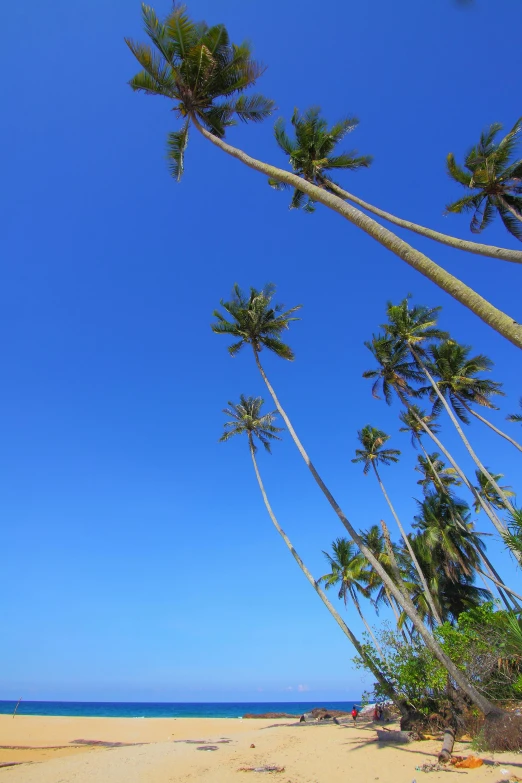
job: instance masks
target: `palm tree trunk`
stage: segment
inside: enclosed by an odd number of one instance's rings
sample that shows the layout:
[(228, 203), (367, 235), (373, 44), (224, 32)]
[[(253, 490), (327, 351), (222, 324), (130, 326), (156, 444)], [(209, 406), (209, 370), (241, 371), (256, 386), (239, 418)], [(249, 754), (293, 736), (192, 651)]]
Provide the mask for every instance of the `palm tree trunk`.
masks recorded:
[(323, 180), (325, 186), (341, 198), (349, 200), (366, 210), (400, 227), (454, 248), (475, 254), (515, 263), (522, 263), (522, 252), (483, 244), (460, 239), (422, 226), (406, 220), (399, 218), (364, 201), (358, 197), (349, 193), (332, 182)]
[(354, 590), (351, 588), (349, 588), (350, 595), (357, 611), (368, 633), (373, 641), (377, 651), (380, 656), (381, 660), (385, 659), (383, 651), (374, 633), (366, 619), (362, 611), (358, 600)]
[(392, 504), (388, 496), (378, 471), (374, 463), (372, 463), (373, 469), (381, 490), (384, 496), (398, 527), (416, 570), (420, 579), (427, 602), (432, 612), (434, 618), (438, 624), (442, 624), (441, 618), (438, 612), (424, 575), (416, 557), (408, 537), (405, 532)]
[(296, 551), (287, 535), (280, 526), (269, 502), (260, 474), (255, 455), (255, 449), (252, 437), (249, 434), (249, 442), (250, 452), (256, 476), (265, 506), (276, 529), (281, 536), (300, 568), (330, 613), (353, 646), (366, 667), (371, 671), (388, 697), (392, 700), (403, 714), (408, 711), (403, 700), (397, 693), (378, 666), (369, 655), (333, 606)]
[(399, 614), (393, 598), (390, 593), (387, 587), (385, 585), (384, 588), (388, 604), (391, 608), (395, 618), (397, 629), (401, 631), (404, 640), (407, 644), (408, 642), (404, 629), (400, 627), (399, 618)]
[[(495, 584), (498, 588), (499, 592), (504, 591), (509, 593), (522, 601), (522, 595), (518, 594), (513, 590), (505, 585), (498, 579), (494, 576), (494, 572), (492, 573), (485, 573), (477, 568), (477, 571), (482, 574)], [(512, 600), (515, 611), (519, 611), (521, 608), (517, 602)], [(511, 611), (511, 607), (507, 606), (508, 610)], [(487, 560), (486, 558), (486, 564), (490, 565)], [(488, 571), (493, 569), (490, 567)]]
[(303, 179), (292, 173), (258, 160), (210, 133), (201, 125), (196, 117), (192, 116), (194, 124), (201, 134), (210, 142), (245, 165), (267, 176), (288, 184), (304, 192), (314, 200), (337, 212), (350, 222), (357, 226), (464, 305), (495, 330), (519, 348), (522, 348), (522, 327), (511, 317), (499, 310), (468, 286), (374, 220), (333, 194)]
[(428, 649), (439, 661), (456, 683), (478, 708), (486, 715), (504, 714), (501, 710), (480, 693), (476, 689), (468, 680), (465, 675), (446, 654), (426, 627), (418, 614), (410, 597), (398, 588), (369, 548), (365, 544), (358, 532), (349, 521), (315, 468), (299, 439), (286, 413), (282, 407), (268, 379), (260, 362), (257, 352), (254, 347), (254, 355), (258, 368), (280, 414), (287, 427), (294, 442), (314, 478), (343, 525), (362, 553), (387, 586), (397, 602), (401, 605)]
[(488, 427), (515, 446), (518, 450), (522, 452), (522, 445), (521, 445), (507, 434), (502, 431), (495, 426), (490, 421), (483, 417), (470, 407), (469, 407), (465, 401), (460, 398), (459, 397), (459, 401), (468, 412), (475, 417), (488, 426)]
[(409, 345), (410, 352), (417, 364), (423, 371), (439, 399), (444, 407), (470, 455), (478, 468), (487, 479), (491, 485), (498, 493), (502, 499), (507, 510), (514, 514), (514, 509), (506, 495), (479, 459), (465, 435), (458, 421), (445, 397), (441, 392), (437, 384), (431, 375), (428, 369), (411, 345)]
[[(495, 583), (501, 599), (508, 609), (511, 610), (508, 603), (505, 595), (503, 589), (507, 592), (516, 595), (514, 592), (500, 581), (500, 577), (487, 557), (479, 548), (477, 552), (489, 573), (484, 575), (489, 578)], [(451, 500), (450, 493), (444, 485), (423, 444), (419, 434), (417, 432), (417, 439), (420, 446), (439, 486), (439, 490)], [(455, 518), (452, 510), (451, 512), (452, 518), (455, 524), (465, 530), (465, 524), (459, 515)], [(515, 609), (519, 609), (518, 603), (514, 599), (510, 597)], [(477, 568), (478, 573), (483, 573)]]

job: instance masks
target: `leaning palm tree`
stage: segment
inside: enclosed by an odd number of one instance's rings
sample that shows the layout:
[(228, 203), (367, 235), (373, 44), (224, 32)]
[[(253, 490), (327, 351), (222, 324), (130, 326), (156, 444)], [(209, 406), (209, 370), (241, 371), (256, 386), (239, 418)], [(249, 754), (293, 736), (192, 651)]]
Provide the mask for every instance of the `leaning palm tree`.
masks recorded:
[(263, 120), (273, 112), (273, 102), (261, 95), (244, 96), (244, 91), (255, 84), (264, 68), (253, 60), (250, 46), (245, 43), (238, 46), (231, 43), (224, 25), (209, 26), (190, 20), (183, 7), (178, 7), (161, 23), (151, 7), (142, 4), (144, 27), (151, 44), (137, 43), (127, 38), (127, 44), (143, 69), (129, 81), (133, 90), (164, 97), (172, 102), (174, 111), (182, 120), (182, 128), (168, 137), (168, 154), (173, 175), (179, 180), (183, 171), (190, 125), (206, 139), (224, 152), (267, 177), (287, 184), (302, 191), (313, 200), (323, 204), (363, 230), (471, 310), (485, 322), (518, 347), (522, 349), (522, 329), (513, 318), (499, 310), (464, 283), (375, 221), (325, 189), (307, 181), (293, 173), (253, 158), (224, 140), (226, 129), (238, 119), (246, 122)]
[(379, 472), (379, 465), (387, 466), (398, 463), (401, 451), (384, 447), (389, 439), (388, 435), (382, 431), (367, 424), (362, 430), (358, 431), (358, 438), (362, 448), (355, 451), (356, 456), (352, 459), (352, 463), (363, 463), (363, 474), (366, 475), (372, 469), (396, 523), (418, 573), (419, 578), (426, 592), (426, 599), (436, 620), (440, 623), (441, 619), (437, 612), (436, 606), (420, 566), (416, 560), (415, 555), (405, 531), (389, 497)]
[[(478, 468), (502, 497), (509, 511), (511, 507), (507, 498), (502, 496), (502, 492), (473, 449), (444, 395), (429, 371), (426, 351), (424, 345), (427, 340), (439, 341), (448, 339), (448, 334), (438, 327), (437, 320), (441, 307), (430, 308), (423, 306), (409, 306), (409, 297), (405, 297), (398, 305), (393, 305), (390, 301), (387, 306), (388, 323), (382, 325), (389, 338), (407, 346), (412, 358), (426, 377), (434, 393), (447, 413), (471, 457)], [(505, 530), (505, 526), (494, 516), (488, 515), (499, 531)]]
[[(503, 497), (515, 497), (515, 493), (510, 486), (506, 485), (500, 487), (499, 483), (504, 476), (500, 473), (497, 474), (489, 471), (494, 478), (495, 482), (502, 490), (502, 497), (498, 491), (494, 488), (488, 480), (478, 469), (475, 473), (477, 482), (476, 489), (480, 496), (491, 506), (501, 511), (505, 509), (505, 505)], [(480, 504), (475, 500), (474, 509), (477, 514), (480, 510)]]
[(342, 538), (338, 538), (332, 542), (332, 554), (323, 551), (331, 570), (317, 580), (319, 584), (323, 583), (327, 590), (333, 587), (338, 587), (338, 597), (343, 600), (346, 607), (349, 598), (354, 605), (381, 658), (385, 659), (382, 649), (362, 611), (358, 596), (371, 600), (371, 574), (367, 561), (357, 548), (353, 541)]
[[(263, 345), (270, 350), (277, 349), (278, 355), (293, 359), (293, 353), (288, 346), (281, 345), (280, 333), (288, 327), (289, 318), (278, 326), (277, 338), (273, 338), (273, 331), (267, 331), (267, 322), (273, 321), (284, 308), (274, 308), (271, 304), (273, 293), (273, 287), (262, 305), (258, 298), (263, 298), (261, 293), (252, 288), (250, 297), (241, 296), (239, 289), (235, 290), (233, 301), (221, 305), (232, 318), (231, 322), (222, 317), (217, 316), (217, 321), (212, 327), (215, 332), (239, 338), (232, 346), (232, 355), (237, 354), (243, 344), (251, 344), (261, 373), (276, 405), (305, 463), (331, 506), (348, 533), (404, 610), (427, 647), (447, 671), (452, 678), (477, 707), (482, 710), (490, 723), (506, 719), (502, 711), (479, 693), (463, 672), (458, 669), (423, 623), (407, 593), (392, 580), (381, 564), (366, 545), (357, 531), (348, 519), (314, 466), (297, 435), (286, 413), (282, 407), (260, 364), (258, 354), (259, 346)], [(243, 310), (252, 307), (250, 323)], [(264, 313), (263, 318), (259, 312), (260, 307)]]
[(396, 692), (392, 684), (388, 681), (376, 662), (369, 654), (366, 646), (361, 645), (355, 636), (328, 599), (296, 551), (287, 535), (280, 526), (269, 502), (261, 477), (256, 457), (257, 449), (256, 441), (260, 442), (269, 454), (271, 450), (271, 441), (280, 440), (279, 433), (283, 430), (274, 424), (276, 412), (262, 414), (263, 399), (241, 395), (238, 405), (229, 401), (229, 407), (223, 411), (230, 419), (224, 423), (224, 432), (220, 439), (222, 443), (238, 435), (246, 435), (255, 473), (264, 503), (272, 522), (304, 574), (339, 626), (355, 648), (365, 665), (374, 675), (383, 689), (399, 708), (402, 714), (406, 716), (408, 709)]
[[(320, 107), (313, 107), (301, 114), (295, 109), (291, 119), (295, 138), (291, 138), (286, 131), (284, 120), (279, 117), (274, 129), (276, 141), (281, 149), (288, 157), (292, 170), (308, 182), (316, 184), (378, 216), (394, 224), (418, 234), (455, 248), (477, 254), (522, 264), (522, 252), (463, 240), (447, 235), (399, 218), (389, 213), (379, 209), (348, 192), (332, 179), (332, 173), (369, 166), (372, 160), (371, 156), (360, 156), (354, 151), (334, 154), (337, 146), (358, 124), (358, 120), (354, 118), (343, 119), (329, 128), (326, 120), (320, 116)], [(303, 208), (306, 212), (314, 211), (314, 202), (312, 198), (307, 199), (303, 191), (295, 188), (291, 203), (291, 208)], [(277, 180), (269, 180), (270, 185), (279, 191), (287, 186)]]
[[(451, 405), (457, 417), (465, 423), (469, 423), (468, 413), (472, 415), (521, 451), (522, 447), (519, 443), (498, 428), (474, 409), (473, 405), (499, 410), (490, 399), (495, 395), (504, 395), (501, 390), (502, 384), (487, 378), (480, 377), (481, 373), (492, 371), (493, 361), (483, 354), (470, 356), (471, 346), (462, 345), (453, 340), (445, 340), (438, 344), (431, 345), (428, 350), (429, 358), (428, 364), (430, 372), (437, 382), (438, 387)], [(443, 405), (432, 388), (428, 389), (433, 406), (433, 414), (439, 414)]]
[(522, 242), (522, 159), (513, 160), (517, 142), (522, 129), (522, 118), (519, 118), (509, 133), (497, 142), (496, 138), (503, 126), (499, 123), (495, 123), (482, 133), (478, 144), (473, 147), (466, 156), (463, 168), (458, 165), (452, 153), (447, 156), (447, 167), (449, 176), (472, 193), (446, 206), (447, 212), (454, 213), (472, 212), (471, 231), (478, 234), (491, 223), (498, 213), (507, 230)]
[[(508, 415), (507, 420), (516, 423), (522, 423), (522, 414), (514, 413), (516, 414), (512, 414)], [(519, 401), (519, 405), (522, 409), (522, 396)]]

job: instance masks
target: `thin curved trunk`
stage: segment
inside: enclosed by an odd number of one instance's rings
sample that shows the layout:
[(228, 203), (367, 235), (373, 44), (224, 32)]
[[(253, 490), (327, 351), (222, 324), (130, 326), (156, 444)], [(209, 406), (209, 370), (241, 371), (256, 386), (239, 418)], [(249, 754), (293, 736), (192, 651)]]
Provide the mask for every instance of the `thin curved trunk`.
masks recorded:
[(384, 585), (385, 595), (386, 593), (387, 602), (391, 608), (395, 618), (397, 629), (400, 630), (402, 635), (405, 642), (408, 643), (408, 640), (405, 633), (404, 629), (400, 627), (399, 620), (399, 614), (393, 598), (389, 592), (388, 588)]
[(258, 484), (267, 510), (274, 526), (284, 541), (303, 573), (343, 632), (354, 647), (364, 664), (373, 674), (388, 697), (393, 701), (403, 714), (406, 710), (403, 701), (381, 671), (377, 665), (365, 650), (350, 629), (330, 602), (296, 551), (287, 535), (280, 526), (269, 502), (261, 477), (257, 463), (252, 437), (249, 434), (249, 442), (250, 452)]
[(398, 588), (369, 548), (365, 544), (360, 535), (347, 518), (320, 476), (301, 443), (286, 413), (282, 407), (261, 365), (257, 351), (253, 349), (257, 366), (280, 414), (295, 444), (317, 483), (345, 528), (362, 553), (388, 587), (391, 593), (408, 616), (426, 646), (442, 665), (457, 684), (478, 708), (486, 715), (504, 713), (493, 704), (476, 689), (468, 680), (465, 675), (446, 654), (428, 630), (420, 618), (410, 597)]
[(454, 248), (475, 254), (510, 262), (522, 264), (522, 252), (461, 239), (433, 230), (403, 219), (378, 208), (341, 188), (334, 183), (324, 180), (324, 185), (341, 198), (349, 200), (366, 210), (400, 227)]
[(520, 451), (522, 452), (522, 445), (521, 445), (507, 434), (502, 431), (495, 426), (490, 421), (483, 417), (470, 407), (468, 406), (466, 402), (459, 397), (459, 401), (468, 412), (486, 425), (500, 436), (508, 441), (513, 445)]
[(366, 619), (362, 611), (358, 600), (355, 591), (351, 588), (349, 588), (350, 595), (357, 611), (368, 633), (373, 641), (377, 651), (379, 654), (382, 660), (384, 660), (384, 654), (380, 645), (374, 633)]
[(442, 624), (442, 620), (438, 611), (424, 575), (416, 557), (408, 537), (405, 532), (392, 504), (388, 496), (378, 471), (374, 463), (372, 463), (373, 468), (379, 485), (397, 525), (409, 553), (422, 585), (426, 600), (432, 612), (433, 616), (438, 624)]
[[(481, 550), (477, 548), (477, 552), (486, 567), (488, 574), (483, 574), (494, 582), (497, 587), (498, 592), (501, 599), (506, 606), (508, 610), (512, 611), (503, 592), (502, 588), (507, 592), (516, 596), (517, 594), (501, 582), (500, 577), (487, 557)], [(444, 485), (423, 444), (419, 434), (417, 432), (417, 440), (422, 450), (442, 493), (446, 495), (451, 500), (450, 493)], [(452, 509), (450, 514), (455, 524), (465, 531), (466, 527), (460, 515), (454, 516)], [(518, 603), (512, 598), (510, 598), (515, 609), (520, 609)], [(477, 568), (478, 573), (484, 573)]]
[[(500, 593), (500, 588), (505, 591), (509, 593), (522, 601), (522, 596), (502, 583), (499, 579), (495, 578), (494, 573), (490, 574), (482, 572), (478, 567), (477, 570), (491, 581), (498, 587)], [(513, 601), (514, 606), (515, 610), (519, 611), (521, 607), (517, 602)], [(511, 611), (511, 609), (508, 605), (508, 610)]]
[(425, 364), (410, 344), (409, 349), (418, 366), (421, 368), (449, 416), (454, 426), (461, 438), (468, 452), (478, 468), (503, 500), (506, 509), (514, 514), (514, 509), (506, 495), (482, 463), (471, 446), (449, 404), (436, 383)]
[(364, 213), (356, 209), (335, 195), (317, 186), (312, 184), (292, 173), (258, 160), (218, 138), (202, 127), (196, 117), (192, 116), (194, 124), (201, 134), (210, 142), (245, 165), (267, 176), (297, 188), (315, 200), (340, 214), (347, 220), (360, 228), (388, 249), (464, 305), (495, 330), (519, 348), (522, 348), (522, 327), (513, 318), (499, 310), (468, 286)]

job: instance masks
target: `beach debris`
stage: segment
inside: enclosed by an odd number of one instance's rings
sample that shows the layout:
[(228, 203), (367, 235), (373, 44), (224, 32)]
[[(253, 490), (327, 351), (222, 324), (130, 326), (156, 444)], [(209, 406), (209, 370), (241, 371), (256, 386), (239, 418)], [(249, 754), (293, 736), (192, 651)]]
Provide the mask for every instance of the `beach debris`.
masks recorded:
[(194, 744), (198, 745), (221, 744), (227, 744), (232, 742), (232, 740), (227, 738), (222, 738), (217, 740), (208, 740), (204, 739), (202, 740), (195, 740), (191, 739), (185, 740), (174, 740), (173, 742), (177, 743)]
[(75, 739), (70, 742), (71, 745), (80, 745), (95, 746), (111, 748), (124, 747), (128, 747), (136, 745), (147, 744), (147, 743), (112, 742), (108, 741), (96, 740), (80, 739)]
[(219, 748), (215, 745), (204, 745), (202, 746), (198, 746), (197, 749), (199, 751), (217, 751)]
[(256, 747), (254, 743), (253, 742), (250, 746), (250, 748), (254, 748)]
[(416, 739), (412, 732), (409, 732), (397, 730), (376, 729), (378, 742), (385, 742), (408, 743)]
[(471, 755), (468, 757), (456, 756), (452, 756), (450, 763), (453, 767), (460, 768), (473, 769), (481, 767), (484, 763), (483, 759)]
[(443, 771), (449, 771), (448, 769), (441, 765), (437, 762), (427, 762), (423, 764), (415, 767), (416, 771), (420, 771), (425, 773)]
[(240, 767), (237, 771), (244, 772), (267, 773), (280, 773), (285, 771), (285, 766), (267, 765), (263, 766), (255, 767)]

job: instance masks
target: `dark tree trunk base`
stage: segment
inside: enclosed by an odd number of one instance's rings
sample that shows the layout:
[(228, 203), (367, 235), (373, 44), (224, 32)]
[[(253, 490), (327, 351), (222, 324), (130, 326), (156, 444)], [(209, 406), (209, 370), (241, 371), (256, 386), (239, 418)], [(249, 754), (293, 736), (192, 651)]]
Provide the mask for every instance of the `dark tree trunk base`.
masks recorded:
[(504, 712), (493, 712), (486, 715), (484, 725), (484, 738), (487, 745), (490, 750), (503, 751), (518, 751), (522, 750), (522, 715), (502, 711)]
[(425, 716), (421, 713), (411, 708), (405, 708), (401, 710), (400, 729), (405, 732), (415, 730), (425, 722)]

